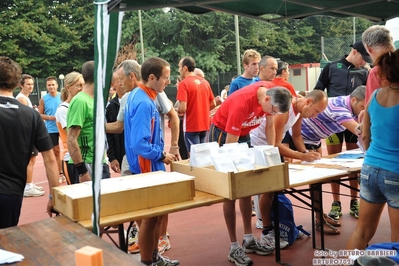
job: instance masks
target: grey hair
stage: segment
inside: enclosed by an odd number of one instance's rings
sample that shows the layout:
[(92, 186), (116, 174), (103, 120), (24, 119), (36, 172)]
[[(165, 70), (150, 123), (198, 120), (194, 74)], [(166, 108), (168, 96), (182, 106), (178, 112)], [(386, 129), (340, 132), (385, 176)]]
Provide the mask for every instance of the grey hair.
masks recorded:
[(389, 30), (386, 27), (378, 25), (374, 25), (365, 30), (362, 35), (362, 40), (363, 44), (367, 46), (372, 48), (383, 47), (389, 49), (394, 46), (393, 45), (393, 39), (391, 35)]
[(127, 76), (131, 73), (135, 74), (137, 80), (141, 80), (141, 67), (139, 63), (135, 60), (125, 60), (120, 64), (118, 65), (117, 69), (120, 69), (122, 66), (124, 74)]
[(275, 59), (274, 57), (267, 55), (266, 55), (262, 57), (259, 63), (259, 66), (267, 66), (268, 64), (268, 60), (269, 58), (274, 59)]
[(292, 101), (292, 95), (289, 90), (283, 87), (281, 87), (277, 86), (267, 90), (266, 95), (271, 97), (271, 101), (272, 105), (278, 107), (281, 113), (284, 113), (289, 111)]
[(359, 86), (350, 94), (350, 98), (356, 98), (358, 102), (359, 101), (363, 101), (365, 99), (365, 95), (366, 87), (365, 85), (361, 85)]
[(312, 90), (304, 97), (312, 99), (313, 104), (314, 104), (320, 101), (327, 99), (327, 96), (325, 92), (321, 90)]
[(278, 69), (276, 74), (277, 76), (281, 76), (284, 69), (285, 70), (287, 71), (289, 64), (283, 61), (279, 60), (277, 61), (278, 63)]

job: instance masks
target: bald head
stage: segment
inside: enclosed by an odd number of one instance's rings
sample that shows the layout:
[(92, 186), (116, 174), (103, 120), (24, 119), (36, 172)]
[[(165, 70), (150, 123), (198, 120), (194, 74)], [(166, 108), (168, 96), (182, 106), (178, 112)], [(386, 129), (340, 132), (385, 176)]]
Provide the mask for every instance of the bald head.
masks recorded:
[(194, 70), (194, 74), (199, 77), (204, 78), (205, 76), (204, 72), (199, 68), (195, 68)]

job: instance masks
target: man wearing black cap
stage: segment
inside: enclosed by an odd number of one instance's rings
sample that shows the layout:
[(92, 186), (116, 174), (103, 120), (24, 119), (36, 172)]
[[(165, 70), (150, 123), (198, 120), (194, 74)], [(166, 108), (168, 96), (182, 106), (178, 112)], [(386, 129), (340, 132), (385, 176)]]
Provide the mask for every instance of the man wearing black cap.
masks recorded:
[[(327, 93), (329, 97), (333, 97), (350, 95), (358, 86), (367, 84), (368, 71), (364, 67), (367, 63), (371, 63), (372, 61), (362, 42), (359, 41), (349, 46), (353, 47), (350, 52), (346, 57), (336, 61), (328, 63), (323, 69), (321, 73), (314, 89), (318, 89), (323, 90), (327, 87)], [(358, 148), (357, 143), (357, 136), (347, 130), (346, 131), (332, 135), (326, 139), (327, 148), (328, 154), (334, 154), (342, 151), (342, 146), (345, 136), (346, 148), (348, 150)], [(341, 205), (339, 191), (340, 193), (340, 185), (332, 182), (331, 186), (334, 200), (332, 206), (329, 216), (334, 219), (339, 219), (342, 215)], [(357, 218), (359, 214), (358, 211), (359, 205), (357, 199), (357, 191), (351, 190), (350, 214)], [(357, 188), (358, 184), (356, 180), (350, 180), (350, 186)]]
[(364, 47), (362, 42), (360, 41), (352, 45), (350, 45), (352, 48), (350, 53), (346, 57), (336, 61), (328, 63), (323, 69), (321, 73), (314, 89), (318, 89), (323, 90), (327, 87), (327, 93), (329, 97), (333, 97), (349, 95), (354, 89), (361, 85), (365, 85), (367, 79), (368, 71), (363, 68), (367, 63), (371, 63), (371, 58)]

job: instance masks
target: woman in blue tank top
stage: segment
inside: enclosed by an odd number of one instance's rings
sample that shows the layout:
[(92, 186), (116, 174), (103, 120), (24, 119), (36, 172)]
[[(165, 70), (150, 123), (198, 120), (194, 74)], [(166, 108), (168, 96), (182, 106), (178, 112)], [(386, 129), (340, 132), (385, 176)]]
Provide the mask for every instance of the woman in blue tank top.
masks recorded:
[(364, 142), (364, 147), (367, 151), (361, 172), (360, 181), (360, 202), (359, 219), (355, 230), (347, 243), (346, 249), (352, 249), (356, 248), (362, 250), (366, 248), (368, 243), (376, 232), (381, 214), (387, 202), (391, 226), (391, 242), (399, 242), (399, 140), (398, 136), (399, 128), (398, 118), (399, 110), (399, 50), (381, 55), (374, 64), (379, 67), (378, 72), (380, 83), (390, 84), (375, 91), (370, 100), (364, 116), (362, 130), (362, 139)]

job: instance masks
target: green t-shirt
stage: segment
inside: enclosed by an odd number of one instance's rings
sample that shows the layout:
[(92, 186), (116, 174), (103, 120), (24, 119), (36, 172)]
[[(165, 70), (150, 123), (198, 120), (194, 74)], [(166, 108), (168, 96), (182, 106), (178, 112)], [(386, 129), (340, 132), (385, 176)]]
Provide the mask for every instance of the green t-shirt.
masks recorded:
[[(93, 136), (94, 134), (93, 130), (94, 124), (94, 99), (84, 92), (80, 92), (74, 97), (70, 103), (68, 110), (67, 121), (67, 128), (74, 126), (80, 126), (81, 130), (80, 134), (77, 140), (82, 156), (83, 161), (86, 163), (93, 163), (93, 154), (94, 140)], [(72, 160), (68, 161), (71, 163)]]

